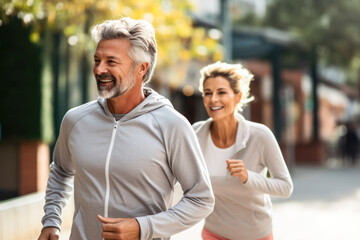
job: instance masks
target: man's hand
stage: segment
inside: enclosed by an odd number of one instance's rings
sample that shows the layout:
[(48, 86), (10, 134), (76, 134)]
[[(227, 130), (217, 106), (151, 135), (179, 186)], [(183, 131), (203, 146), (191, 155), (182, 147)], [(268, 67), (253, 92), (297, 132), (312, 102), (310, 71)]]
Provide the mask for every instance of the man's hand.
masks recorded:
[(47, 227), (42, 230), (40, 235), (38, 239), (39, 240), (58, 240), (59, 238), (59, 229), (55, 227)]
[(227, 161), (226, 159), (227, 165), (227, 170), (230, 172), (231, 176), (235, 176), (239, 177), (242, 182), (242, 183), (246, 183), (248, 176), (247, 170), (242, 160), (228, 159)]
[(103, 223), (102, 230), (102, 236), (105, 240), (109, 239), (128, 240), (139, 240), (140, 236), (140, 228), (138, 223), (136, 219), (134, 218), (109, 218), (98, 215), (98, 217), (99, 221)]

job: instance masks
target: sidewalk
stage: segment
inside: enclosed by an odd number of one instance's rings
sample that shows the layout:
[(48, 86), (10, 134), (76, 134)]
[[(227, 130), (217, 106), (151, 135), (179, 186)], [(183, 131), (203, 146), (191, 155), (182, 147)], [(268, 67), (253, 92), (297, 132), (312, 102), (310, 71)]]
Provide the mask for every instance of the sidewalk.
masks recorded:
[(297, 167), (292, 174), (294, 185), (294, 191), (292, 197), (286, 200), (273, 198), (274, 214), (274, 232), (275, 240), (316, 240), (320, 239), (333, 240), (351, 240), (360, 239), (360, 230), (359, 226), (360, 220), (360, 166), (352, 167), (339, 167), (336, 162), (330, 162), (329, 167), (322, 168)]
[[(335, 161), (330, 161), (327, 167), (296, 167), (291, 174), (294, 184), (294, 191), (292, 196), (288, 199), (272, 198), (274, 210), (273, 214), (274, 226), (274, 240), (317, 240), (321, 239), (332, 240), (351, 240), (360, 239), (360, 230), (359, 226), (360, 220), (360, 163), (355, 167), (342, 167)], [(204, 222), (201, 222), (189, 229), (173, 236), (171, 240), (201, 240), (200, 234)], [(64, 231), (60, 240), (67, 240), (69, 235), (68, 231)], [(180, 193), (177, 189), (177, 198)]]

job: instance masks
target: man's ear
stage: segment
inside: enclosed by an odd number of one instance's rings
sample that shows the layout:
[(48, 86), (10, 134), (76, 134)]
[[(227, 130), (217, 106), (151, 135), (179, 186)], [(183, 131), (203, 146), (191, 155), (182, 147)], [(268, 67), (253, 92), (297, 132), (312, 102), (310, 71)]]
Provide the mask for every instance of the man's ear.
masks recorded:
[(141, 78), (143, 78), (147, 71), (149, 67), (149, 63), (148, 62), (144, 62), (144, 63), (139, 64), (139, 70), (138, 72)]

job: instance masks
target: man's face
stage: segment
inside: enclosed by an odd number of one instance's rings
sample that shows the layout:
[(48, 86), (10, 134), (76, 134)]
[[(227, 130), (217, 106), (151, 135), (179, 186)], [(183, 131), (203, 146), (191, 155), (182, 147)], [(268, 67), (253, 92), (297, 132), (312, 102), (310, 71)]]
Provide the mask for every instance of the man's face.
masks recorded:
[(97, 82), (97, 86), (99, 95), (100, 96), (106, 99), (117, 97), (125, 93), (134, 86), (136, 80), (134, 71), (133, 62), (127, 53), (131, 45), (129, 40), (125, 39), (113, 39), (109, 40), (103, 40), (98, 43), (96, 51), (94, 55), (94, 62), (93, 73)]

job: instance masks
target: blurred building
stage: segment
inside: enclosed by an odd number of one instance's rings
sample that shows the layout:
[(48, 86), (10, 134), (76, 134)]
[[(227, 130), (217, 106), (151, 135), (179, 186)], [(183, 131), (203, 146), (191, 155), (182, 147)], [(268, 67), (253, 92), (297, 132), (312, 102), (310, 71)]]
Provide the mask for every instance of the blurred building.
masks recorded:
[[(231, 48), (232, 62), (239, 62), (246, 66), (255, 76), (255, 80), (251, 85), (251, 92), (256, 99), (243, 113), (247, 118), (253, 121), (263, 123), (272, 129), (280, 144), (286, 160), (289, 165), (302, 164), (324, 164), (329, 156), (335, 154), (339, 135), (339, 123), (351, 121), (359, 117), (359, 90), (345, 86), (345, 74), (335, 68), (319, 67), (317, 62), (311, 62), (313, 52), (305, 47), (300, 40), (286, 32), (267, 28), (253, 28), (238, 26), (232, 26), (231, 36), (232, 44)], [(181, 70), (183, 78), (176, 87), (172, 87), (170, 97), (175, 107), (188, 118), (190, 123), (207, 118), (198, 89), (199, 69), (210, 62), (201, 62), (194, 60), (183, 65)], [(213, 4), (216, 8), (210, 7), (202, 8), (194, 14), (194, 23), (207, 28), (209, 32), (213, 29), (222, 29), (221, 20), (221, 1), (209, 1), (207, 5)], [(231, 1), (232, 13), (238, 9), (247, 9), (255, 13), (260, 5), (250, 1)]]

